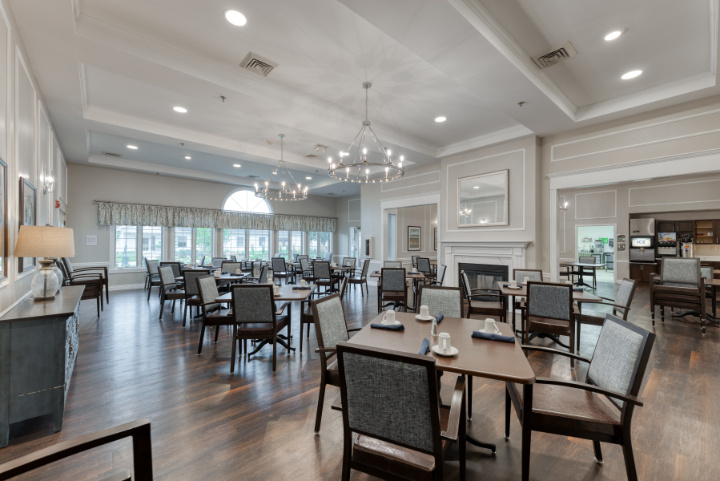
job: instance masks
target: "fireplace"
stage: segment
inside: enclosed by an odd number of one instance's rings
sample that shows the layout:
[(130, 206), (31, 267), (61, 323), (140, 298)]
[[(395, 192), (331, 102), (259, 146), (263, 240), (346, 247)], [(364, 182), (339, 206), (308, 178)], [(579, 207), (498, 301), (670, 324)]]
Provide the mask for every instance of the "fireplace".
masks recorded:
[(485, 289), (497, 289), (497, 281), (508, 281), (509, 277), (509, 271), (508, 266), (504, 265), (477, 264), (475, 263), (458, 263), (458, 285), (461, 285), (460, 278), (461, 272), (466, 271), (470, 289), (482, 288)]

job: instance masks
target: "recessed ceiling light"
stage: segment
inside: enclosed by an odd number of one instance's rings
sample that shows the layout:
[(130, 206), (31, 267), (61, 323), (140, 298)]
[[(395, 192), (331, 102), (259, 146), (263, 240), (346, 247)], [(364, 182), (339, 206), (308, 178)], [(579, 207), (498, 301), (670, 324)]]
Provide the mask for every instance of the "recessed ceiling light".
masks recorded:
[(185, 156), (186, 161), (187, 160), (191, 160), (192, 158), (192, 157), (188, 155), (189, 156)]
[(244, 26), (247, 22), (246, 17), (240, 12), (236, 10), (227, 10), (225, 13), (225, 17), (230, 24), (237, 26)]
[(479, 186), (474, 186), (473, 189), (478, 189), (481, 187)]
[(305, 179), (308, 180), (312, 180), (312, 177), (310, 176), (306, 176)]
[(173, 109), (175, 112), (180, 113), (187, 113), (187, 109), (181, 106), (174, 106)]
[(232, 165), (234, 166), (232, 167), (239, 168), (241, 167), (241, 164), (236, 163)]
[(137, 146), (129, 144), (129, 145), (125, 146), (129, 149), (133, 150), (137, 150), (138, 148)]
[(447, 119), (447, 118), (443, 116), (439, 116), (434, 119), (434, 121), (437, 123), (441, 123), (446, 121)]
[(614, 30), (605, 35), (604, 38), (605, 41), (612, 41), (620, 37), (624, 32), (624, 30)]
[(626, 73), (621, 76), (621, 79), (626, 80), (632, 79), (637, 77), (641, 75), (643, 72), (642, 70), (633, 70)]

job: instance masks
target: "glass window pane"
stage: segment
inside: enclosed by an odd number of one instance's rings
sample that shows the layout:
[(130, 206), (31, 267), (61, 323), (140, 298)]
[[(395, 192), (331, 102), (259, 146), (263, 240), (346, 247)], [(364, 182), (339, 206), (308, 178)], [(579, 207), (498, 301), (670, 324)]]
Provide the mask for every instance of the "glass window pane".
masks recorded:
[(290, 252), (289, 245), (289, 231), (277, 231), (278, 239), (278, 250), (277, 254), (279, 257), (283, 257), (287, 260), (289, 257)]
[(212, 257), (213, 235), (214, 228), (196, 228), (195, 231), (196, 238), (195, 245), (196, 251), (195, 255), (196, 261), (199, 265), (205, 256), (206, 263), (209, 263)]
[(262, 230), (248, 230), (248, 246), (249, 250), (248, 255), (248, 259), (253, 260), (269, 260), (269, 251), (270, 231)]
[(308, 254), (311, 258), (318, 257), (318, 232), (308, 232)]
[(302, 249), (302, 232), (292, 232), (292, 250), (291, 254), (294, 256), (296, 254), (303, 254)]
[(137, 258), (137, 226), (116, 226), (115, 231), (116, 236), (115, 243), (115, 268), (127, 268), (138, 267)]
[(174, 257), (175, 261), (186, 263), (191, 263), (192, 259), (192, 228), (176, 228), (174, 229), (175, 237), (175, 252)]
[(143, 258), (150, 260), (158, 260), (162, 258), (162, 227), (156, 226), (144, 226), (142, 229), (142, 244)]
[(317, 232), (318, 244), (318, 257), (326, 258), (331, 251), (330, 242), (330, 238), (331, 232)]
[(245, 243), (246, 230), (242, 229), (223, 229), (223, 256), (228, 258), (232, 255), (236, 255), (238, 260), (246, 260)]
[(270, 205), (266, 200), (256, 197), (254, 191), (241, 190), (234, 193), (227, 199), (222, 210), (262, 213), (271, 213)]

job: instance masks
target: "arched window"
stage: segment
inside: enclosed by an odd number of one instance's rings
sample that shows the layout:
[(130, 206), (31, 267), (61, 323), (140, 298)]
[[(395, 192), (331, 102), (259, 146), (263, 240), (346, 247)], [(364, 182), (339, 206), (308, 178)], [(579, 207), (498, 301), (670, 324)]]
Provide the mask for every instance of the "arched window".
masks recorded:
[(243, 190), (238, 190), (229, 196), (224, 203), (223, 210), (230, 211), (235, 211), (259, 213), (267, 214), (272, 213), (270, 205), (266, 200), (256, 197), (253, 191)]

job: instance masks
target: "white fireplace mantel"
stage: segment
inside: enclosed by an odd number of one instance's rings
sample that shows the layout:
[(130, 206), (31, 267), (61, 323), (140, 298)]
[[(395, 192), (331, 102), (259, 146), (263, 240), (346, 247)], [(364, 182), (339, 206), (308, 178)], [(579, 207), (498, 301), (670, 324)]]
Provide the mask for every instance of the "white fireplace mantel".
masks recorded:
[(457, 270), (459, 263), (468, 263), (494, 265), (508, 265), (508, 274), (512, 275), (512, 269), (526, 268), (526, 250), (532, 241), (460, 241), (456, 242), (450, 241), (441, 243), (441, 249), (444, 254), (444, 258), (447, 269), (445, 277), (445, 285), (457, 287), (459, 274)]

